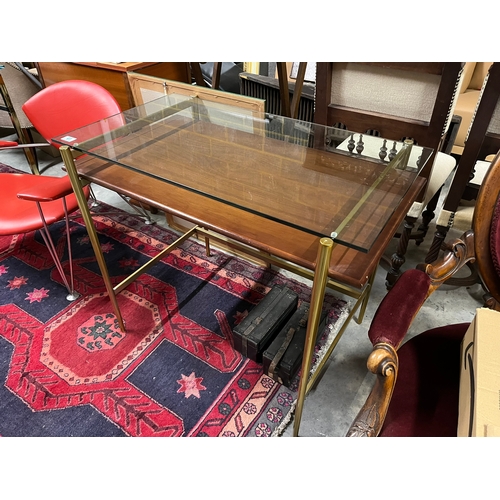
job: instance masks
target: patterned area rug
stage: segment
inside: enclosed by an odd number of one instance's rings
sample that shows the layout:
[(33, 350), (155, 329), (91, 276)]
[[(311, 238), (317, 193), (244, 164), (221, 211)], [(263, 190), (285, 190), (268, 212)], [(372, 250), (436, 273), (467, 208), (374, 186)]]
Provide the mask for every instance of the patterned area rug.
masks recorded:
[[(127, 333), (118, 329), (82, 219), (76, 217), (71, 226), (72, 247), (75, 258), (76, 289), (82, 296), (72, 304), (66, 300), (67, 292), (40, 235), (35, 233), (0, 238), (0, 436), (278, 436), (292, 417), (296, 397), (297, 381), (289, 390), (265, 375), (261, 365), (243, 357), (231, 347), (230, 332), (275, 284), (286, 285), (298, 293), (301, 301), (309, 301), (311, 291), (306, 285), (216, 250), (207, 258), (204, 246), (193, 240), (186, 242), (124, 290), (118, 298), (127, 326)], [(118, 282), (175, 239), (175, 233), (157, 226), (146, 226), (141, 219), (123, 212), (111, 216), (98, 213), (110, 210), (103, 204), (94, 218), (111, 276)], [(327, 294), (328, 323), (316, 348), (315, 360), (333, 338), (348, 308), (345, 302)], [(67, 263), (64, 222), (51, 226), (51, 232), (63, 261)], [(11, 171), (10, 167), (0, 164), (0, 172)]]

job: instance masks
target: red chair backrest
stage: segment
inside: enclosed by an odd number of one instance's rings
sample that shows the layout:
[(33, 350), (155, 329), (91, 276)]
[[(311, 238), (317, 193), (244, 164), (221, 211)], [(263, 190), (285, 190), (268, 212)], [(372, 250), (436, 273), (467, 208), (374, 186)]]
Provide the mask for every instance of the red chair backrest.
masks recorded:
[[(59, 149), (60, 145), (53, 143), (51, 139), (76, 129), (114, 115), (121, 113), (120, 106), (112, 94), (101, 86), (89, 81), (77, 80), (68, 80), (53, 84), (43, 89), (31, 98), (21, 107), (38, 132), (55, 147)], [(123, 124), (123, 118), (117, 117), (107, 124), (107, 128), (115, 128)]]

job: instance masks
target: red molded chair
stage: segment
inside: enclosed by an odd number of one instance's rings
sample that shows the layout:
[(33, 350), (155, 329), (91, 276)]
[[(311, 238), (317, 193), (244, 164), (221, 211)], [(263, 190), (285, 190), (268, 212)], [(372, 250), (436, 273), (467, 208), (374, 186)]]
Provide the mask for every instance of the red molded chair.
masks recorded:
[(81, 127), (104, 120), (109, 128), (115, 128), (124, 124), (121, 116), (112, 117), (121, 113), (121, 109), (115, 98), (104, 88), (92, 82), (80, 80), (67, 80), (52, 85), (37, 93), (21, 107), (24, 112), (39, 133), (53, 146), (59, 148), (60, 146), (52, 141), (53, 138)]
[[(0, 198), (0, 236), (7, 236), (39, 230), (52, 258), (69, 293), (68, 300), (73, 300), (79, 296), (74, 289), (72, 258), (68, 215), (79, 207), (68, 176), (58, 177), (19, 173), (1, 173), (2, 194)], [(66, 221), (66, 230), (70, 268), (70, 275), (69, 280), (66, 276), (56, 248), (50, 235), (48, 225), (63, 219), (64, 217)], [(89, 192), (87, 187), (86, 192), (87, 197)]]
[(475, 261), (485, 292), (484, 299), (487, 307), (500, 312), (500, 154), (498, 153), (492, 163), (478, 194), (472, 228), (450, 245), (440, 260), (405, 272), (382, 301), (372, 321), (368, 334), (374, 348), (368, 359), (367, 366), (376, 376), (374, 387), (349, 430), (347, 436), (397, 436), (401, 437), (418, 436), (445, 437), (457, 436), (460, 364), (460, 345), (469, 324), (465, 323), (435, 328), (414, 337), (402, 344), (411, 322), (428, 296), (468, 262)]
[[(20, 234), (40, 229), (44, 240), (69, 293), (68, 299), (72, 300), (77, 297), (74, 290), (72, 260), (68, 214), (77, 209), (78, 205), (68, 176), (57, 177), (19, 173), (1, 173), (0, 180), (2, 187), (0, 199), (0, 236)], [(120, 108), (115, 98), (105, 89), (96, 84), (86, 81), (70, 80), (57, 83), (40, 91), (27, 101), (22, 107), (26, 115), (42, 136), (54, 146), (58, 147), (51, 139), (77, 128), (106, 119), (107, 128), (123, 125), (122, 117), (107, 118), (121, 112)], [(50, 236), (48, 225), (65, 218), (66, 226), (70, 274), (69, 281), (66, 276), (54, 244)], [(90, 189), (87, 185), (84, 192), (88, 199)], [(6, 143), (5, 147), (16, 147), (16, 143)], [(23, 148), (31, 145), (18, 145)]]
[(5, 149), (33, 148), (51, 145), (59, 149), (60, 145), (52, 141), (53, 138), (81, 127), (95, 123), (97, 128), (101, 119), (106, 125), (106, 130), (124, 125), (120, 106), (112, 94), (102, 87), (92, 82), (80, 80), (67, 80), (52, 85), (43, 89), (33, 96), (22, 105), (22, 111), (41, 135), (49, 144), (19, 144), (13, 141), (0, 141), (0, 148)]

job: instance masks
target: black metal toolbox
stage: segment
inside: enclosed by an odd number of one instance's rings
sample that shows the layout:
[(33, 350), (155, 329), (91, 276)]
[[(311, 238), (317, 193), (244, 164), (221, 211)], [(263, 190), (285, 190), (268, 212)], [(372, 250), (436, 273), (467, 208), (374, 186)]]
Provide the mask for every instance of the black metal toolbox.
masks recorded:
[(262, 363), (262, 353), (282, 328), (297, 308), (298, 302), (298, 295), (294, 292), (286, 287), (280, 286), (275, 286), (269, 292), (250, 312), (244, 320), (233, 329), (233, 334), (234, 348), (243, 355), (259, 363)]
[[(303, 357), (309, 311), (309, 303), (302, 303), (301, 305), (291, 317), (263, 354), (263, 363), (264, 373), (285, 386), (289, 387), (300, 369)], [(327, 313), (323, 311), (316, 336), (316, 341), (326, 326)]]

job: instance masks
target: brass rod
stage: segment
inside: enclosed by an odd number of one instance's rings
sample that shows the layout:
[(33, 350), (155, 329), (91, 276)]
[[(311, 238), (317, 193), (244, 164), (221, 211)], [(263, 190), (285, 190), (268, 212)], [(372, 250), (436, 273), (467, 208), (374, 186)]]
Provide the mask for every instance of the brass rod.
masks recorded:
[(366, 286), (368, 288), (367, 292), (364, 296), (358, 317), (355, 320), (357, 324), (361, 324), (364, 318), (364, 315), (366, 311), (367, 306), (375, 278), (377, 269), (376, 267), (375, 269), (370, 277), (368, 282)]
[(357, 203), (334, 232), (339, 235), (342, 230), (350, 223), (352, 219), (377, 187), (382, 181), (391, 171), (397, 169), (401, 163), (402, 164), (409, 159), (409, 153), (408, 148), (411, 152), (411, 144), (405, 141), (402, 148), (395, 158), (391, 161), (377, 178), (371, 185), (361, 199)]
[(328, 278), (328, 271), (334, 243), (332, 239), (328, 238), (321, 238), (319, 241), (316, 265), (311, 295), (310, 307), (304, 349), (303, 360), (294, 420), (294, 436), (298, 436), (305, 396), (309, 378), (313, 351), (320, 320), (322, 309), (326, 285)]
[[(199, 227), (197, 232), (208, 237), (213, 241), (222, 243), (226, 246), (256, 259), (294, 273), (302, 277), (313, 281), (314, 277), (314, 272), (306, 268), (300, 266), (264, 251), (258, 250), (218, 234), (208, 229)], [(363, 291), (365, 287), (358, 289), (329, 279), (327, 283), (327, 288), (357, 299)]]
[(82, 184), (78, 175), (72, 153), (68, 146), (61, 146), (60, 152), (73, 188), (94, 252), (110, 299), (121, 330), (125, 332), (125, 326), (113, 288), (102, 250), (98, 238), (97, 232), (88, 207), (87, 201), (82, 188)]
[(367, 294), (370, 287), (367, 287), (354, 305), (341, 327), (337, 333), (334, 340), (327, 350), (324, 354), (321, 360), (318, 364), (316, 368), (315, 372), (311, 377), (308, 383), (306, 391), (306, 396), (316, 383), (318, 378), (322, 375), (323, 367), (327, 362), (331, 354), (340, 340), (345, 331), (356, 312), (358, 308), (363, 301)]
[(176, 240), (160, 252), (154, 257), (149, 260), (129, 276), (123, 280), (118, 284), (114, 288), (114, 292), (117, 294), (138, 278), (142, 274), (148, 270), (151, 267), (166, 254), (170, 253), (173, 250), (177, 247), (187, 239), (191, 237), (193, 233), (197, 231), (197, 226), (194, 226), (193, 228), (181, 236)]

